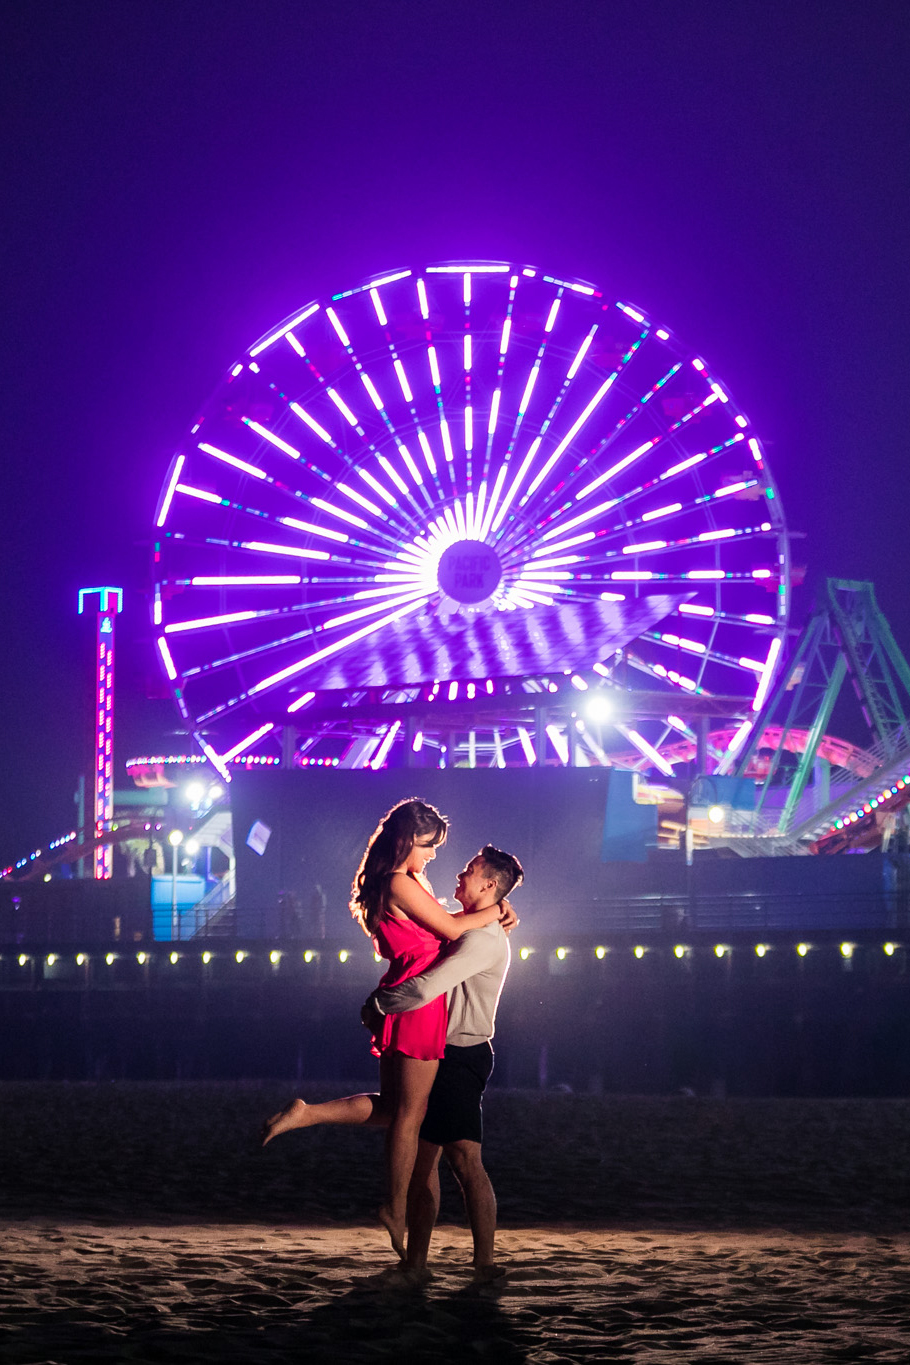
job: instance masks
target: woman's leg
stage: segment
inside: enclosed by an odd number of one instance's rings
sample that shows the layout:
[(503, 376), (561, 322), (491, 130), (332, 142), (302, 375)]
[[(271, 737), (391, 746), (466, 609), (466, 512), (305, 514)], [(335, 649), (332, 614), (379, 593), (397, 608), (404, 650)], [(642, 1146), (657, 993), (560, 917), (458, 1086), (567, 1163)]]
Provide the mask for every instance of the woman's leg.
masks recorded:
[(262, 1146), (266, 1145), (271, 1139), (292, 1129), (326, 1124), (347, 1125), (387, 1126), (391, 1116), (390, 1110), (384, 1107), (382, 1095), (364, 1093), (310, 1105), (298, 1098), (263, 1123), (262, 1131)]
[(398, 1054), (386, 1053), (380, 1059), (380, 1094), (360, 1094), (315, 1104), (308, 1104), (298, 1098), (263, 1123), (261, 1132), (263, 1146), (275, 1137), (293, 1129), (330, 1124), (387, 1127), (394, 1111), (396, 1102), (397, 1076), (392, 1059)]
[[(395, 1250), (404, 1259), (408, 1191), (417, 1153), (419, 1130), (426, 1112), (427, 1102), (438, 1067), (438, 1061), (412, 1058), (400, 1053), (385, 1053), (382, 1060), (389, 1058), (393, 1077), (394, 1110), (387, 1130), (386, 1151), (388, 1182), (388, 1199), (379, 1212), (380, 1220), (386, 1227)], [(383, 1096), (388, 1092), (383, 1076)]]

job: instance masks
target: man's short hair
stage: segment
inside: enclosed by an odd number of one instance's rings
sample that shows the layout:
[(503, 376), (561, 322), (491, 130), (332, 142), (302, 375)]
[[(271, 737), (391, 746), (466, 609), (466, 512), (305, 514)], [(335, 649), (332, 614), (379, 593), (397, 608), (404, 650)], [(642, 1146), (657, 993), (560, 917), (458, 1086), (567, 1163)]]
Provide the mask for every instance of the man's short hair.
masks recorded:
[(523, 880), (524, 873), (521, 864), (514, 856), (491, 845), (485, 845), (481, 851), (480, 856), (485, 872), (495, 879), (501, 898), (508, 896), (514, 887)]

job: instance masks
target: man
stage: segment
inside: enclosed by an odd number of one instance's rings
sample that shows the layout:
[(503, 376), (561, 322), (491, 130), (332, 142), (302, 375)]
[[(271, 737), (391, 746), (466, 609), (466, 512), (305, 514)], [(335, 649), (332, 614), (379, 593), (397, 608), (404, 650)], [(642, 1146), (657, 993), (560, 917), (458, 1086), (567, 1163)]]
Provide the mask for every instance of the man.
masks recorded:
[[(438, 1164), (443, 1151), (461, 1188), (473, 1239), (475, 1277), (489, 1280), (503, 1273), (494, 1260), (496, 1213), (495, 1193), (482, 1162), (482, 1095), (493, 1066), (492, 1040), (497, 1007), (510, 961), (508, 938), (500, 922), (464, 934), (431, 969), (396, 986), (376, 991), (363, 1006), (362, 1019), (374, 1033), (384, 1014), (397, 1013), (420, 1007), (444, 992), (448, 995), (447, 1045), (432, 1089), (423, 1125), (408, 1200), (407, 1270), (423, 1273), (440, 1203)], [(523, 869), (515, 857), (487, 844), (458, 875), (455, 897), (466, 911), (480, 910), (504, 900), (523, 877)]]

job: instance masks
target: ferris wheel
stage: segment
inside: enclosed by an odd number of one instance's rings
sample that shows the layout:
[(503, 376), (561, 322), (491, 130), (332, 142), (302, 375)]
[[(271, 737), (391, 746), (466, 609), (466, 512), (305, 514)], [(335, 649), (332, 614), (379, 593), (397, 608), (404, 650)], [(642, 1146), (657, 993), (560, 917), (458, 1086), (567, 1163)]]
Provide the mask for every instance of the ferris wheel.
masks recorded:
[[(300, 309), (254, 344), (228, 372), (171, 462), (156, 511), (154, 622), (158, 649), (186, 726), (219, 767), (253, 751), (274, 754), (282, 725), (294, 725), (309, 748), (345, 761), (344, 725), (319, 723), (312, 702), (321, 690), (374, 686), (363, 665), (395, 635), (399, 667), (380, 676), (384, 697), (453, 696), (452, 688), (495, 690), (507, 668), (496, 645), (468, 674), (435, 662), (429, 677), (409, 644), (408, 629), (480, 614), (504, 640), (520, 621), (590, 604), (640, 605), (662, 593), (671, 614), (650, 619), (623, 651), (624, 664), (645, 686), (665, 690), (671, 715), (674, 695), (700, 693), (761, 699), (772, 681), (787, 624), (790, 593), (788, 538), (781, 503), (758, 437), (710, 366), (639, 309), (583, 282), (501, 262), (458, 262), (395, 270)], [(375, 765), (395, 760), (388, 727), (356, 755)], [(584, 668), (606, 676), (612, 665), (594, 634)], [(548, 685), (540, 667), (525, 687)]]

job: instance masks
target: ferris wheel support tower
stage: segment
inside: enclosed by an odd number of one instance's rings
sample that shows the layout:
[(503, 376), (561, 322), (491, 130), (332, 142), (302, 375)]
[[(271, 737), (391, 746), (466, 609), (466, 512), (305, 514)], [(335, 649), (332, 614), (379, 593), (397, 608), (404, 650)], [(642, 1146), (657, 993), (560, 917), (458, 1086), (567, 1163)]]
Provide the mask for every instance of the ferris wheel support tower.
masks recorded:
[[(78, 596), (78, 613), (84, 615), (87, 597), (99, 596), (96, 617), (96, 642), (94, 659), (93, 788), (93, 834), (96, 839), (109, 830), (113, 812), (114, 663), (115, 620), (122, 608), (123, 589), (112, 587), (80, 588)], [(93, 856), (93, 880), (106, 880), (112, 877), (112, 848), (110, 844), (96, 844)]]

